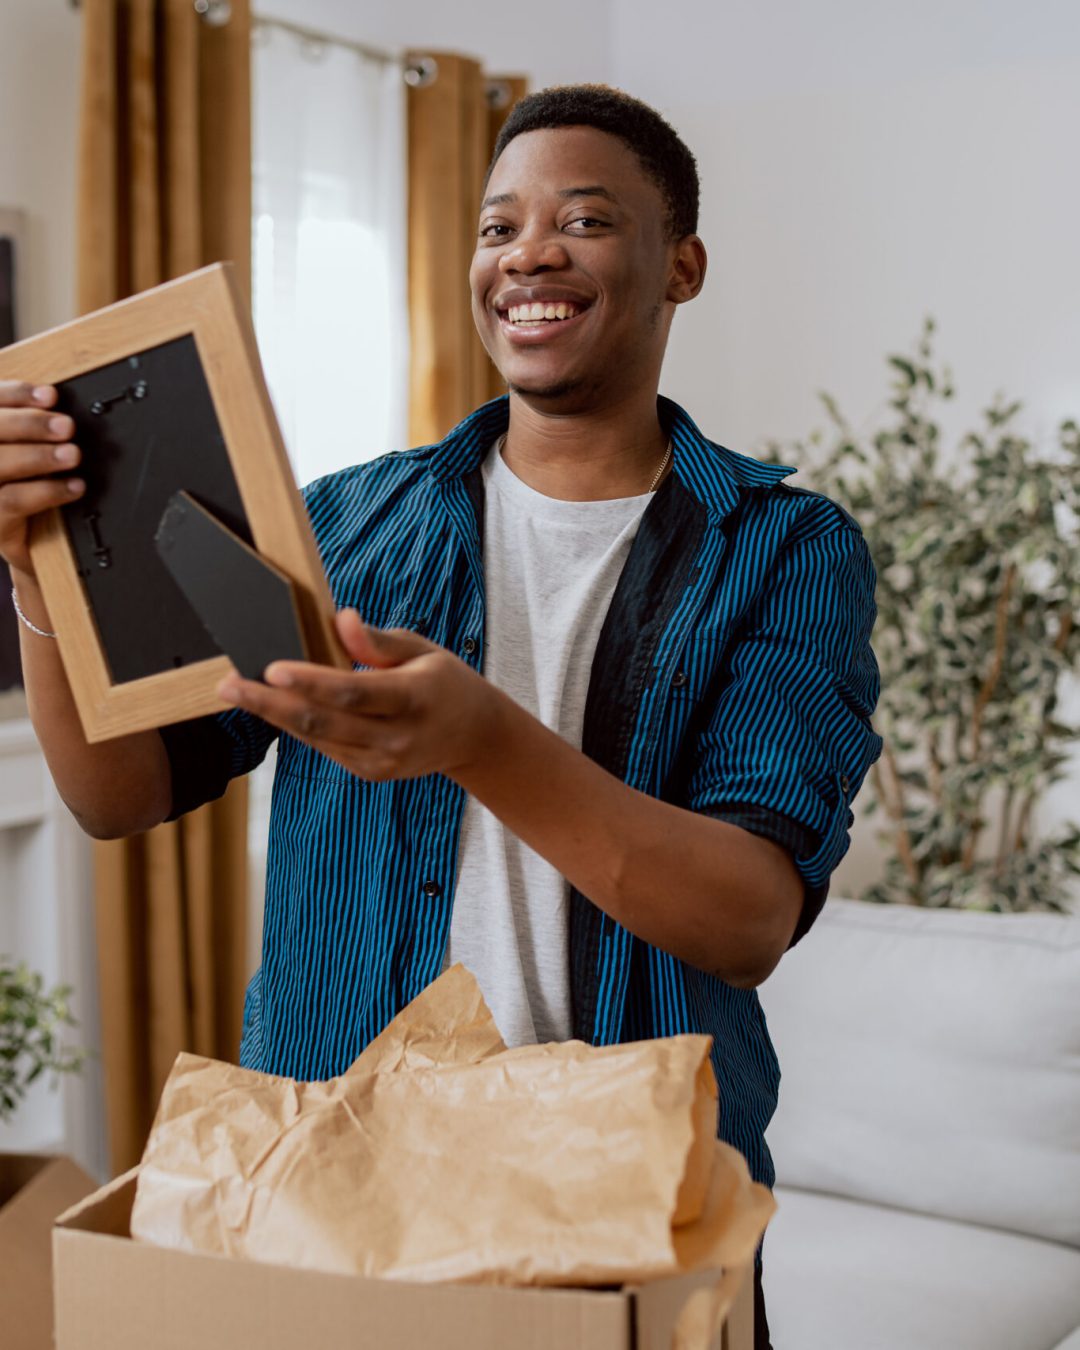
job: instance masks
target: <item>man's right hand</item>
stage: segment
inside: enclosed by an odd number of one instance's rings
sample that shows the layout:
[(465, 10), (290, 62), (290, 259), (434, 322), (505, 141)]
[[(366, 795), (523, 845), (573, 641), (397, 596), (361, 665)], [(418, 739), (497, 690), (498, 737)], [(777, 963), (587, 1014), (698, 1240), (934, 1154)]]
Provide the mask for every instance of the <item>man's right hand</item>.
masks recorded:
[(76, 499), (86, 490), (82, 479), (68, 476), (81, 460), (81, 450), (70, 440), (76, 430), (71, 417), (53, 412), (58, 396), (55, 387), (0, 380), (0, 555), (8, 562), (14, 578), (34, 576), (29, 550), (29, 522), (33, 516)]

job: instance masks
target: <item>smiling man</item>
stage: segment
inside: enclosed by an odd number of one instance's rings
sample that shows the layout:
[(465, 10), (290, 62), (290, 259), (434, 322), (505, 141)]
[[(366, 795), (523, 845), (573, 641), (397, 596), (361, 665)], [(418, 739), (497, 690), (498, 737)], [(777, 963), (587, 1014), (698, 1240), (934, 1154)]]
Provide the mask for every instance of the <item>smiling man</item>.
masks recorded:
[[(875, 615), (873, 567), (857, 524), (831, 501), (782, 482), (793, 470), (761, 464), (707, 440), (684, 411), (657, 393), (673, 313), (702, 289), (707, 259), (697, 229), (698, 182), (693, 156), (658, 113), (614, 90), (589, 86), (543, 91), (518, 104), (502, 130), (482, 197), (471, 277), (474, 320), (510, 394), (478, 410), (437, 445), (392, 455), (319, 481), (307, 491), (309, 512), (336, 599), (340, 640), (361, 669), (348, 673), (287, 662), (269, 667), (266, 684), (230, 679), (221, 689), (233, 712), (98, 748), (82, 742), (25, 549), (25, 518), (53, 502), (61, 487), (24, 482), (46, 471), (25, 449), (1, 461), (0, 538), (33, 630), (24, 633), (24, 655), (40, 735), (65, 798), (92, 833), (124, 834), (193, 808), (258, 763), (280, 731), (268, 864), (263, 963), (247, 994), (242, 1063), (308, 1080), (339, 1074), (397, 1011), (456, 959), (474, 970), (508, 1043), (577, 1037), (597, 1044), (691, 1031), (711, 1034), (719, 1091), (719, 1134), (744, 1153), (758, 1182), (774, 1180), (763, 1133), (776, 1104), (779, 1073), (754, 989), (814, 921), (848, 841), (852, 800), (882, 745), (870, 726), (879, 680), (869, 641)], [(5, 389), (0, 440), (64, 441), (26, 390)], [(758, 1346), (769, 1343), (758, 1283)]]

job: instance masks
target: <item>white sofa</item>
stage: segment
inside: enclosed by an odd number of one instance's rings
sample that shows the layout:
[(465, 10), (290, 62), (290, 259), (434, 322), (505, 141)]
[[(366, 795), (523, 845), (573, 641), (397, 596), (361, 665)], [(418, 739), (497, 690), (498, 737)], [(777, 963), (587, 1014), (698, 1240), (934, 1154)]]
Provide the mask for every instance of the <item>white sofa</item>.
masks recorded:
[(779, 1209), (764, 1238), (764, 1290), (776, 1350), (1080, 1350), (1080, 919), (1038, 914), (1011, 916), (877, 906), (834, 898), (807, 937), (789, 953), (759, 992), (783, 1071), (779, 1107), (767, 1136), (776, 1162)]

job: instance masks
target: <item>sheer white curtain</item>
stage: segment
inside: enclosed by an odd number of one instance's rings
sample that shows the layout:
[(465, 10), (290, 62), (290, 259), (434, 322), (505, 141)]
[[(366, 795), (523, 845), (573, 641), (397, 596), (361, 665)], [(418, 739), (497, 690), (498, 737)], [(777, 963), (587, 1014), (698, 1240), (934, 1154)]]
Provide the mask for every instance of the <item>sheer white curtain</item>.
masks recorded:
[(407, 314), (405, 89), (400, 66), (366, 57), (352, 48), (305, 39), (270, 22), (257, 22), (253, 54), (254, 319), (268, 382), (298, 481), (303, 482), (405, 445), (408, 379)]

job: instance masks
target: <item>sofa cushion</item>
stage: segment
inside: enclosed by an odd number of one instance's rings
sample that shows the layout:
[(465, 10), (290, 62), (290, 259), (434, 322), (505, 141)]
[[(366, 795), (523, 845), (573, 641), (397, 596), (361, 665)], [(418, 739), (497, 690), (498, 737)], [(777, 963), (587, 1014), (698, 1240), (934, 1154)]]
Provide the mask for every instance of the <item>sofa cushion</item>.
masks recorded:
[(763, 1288), (773, 1344), (780, 1350), (989, 1350), (1052, 1350), (1080, 1324), (1080, 1253), (1073, 1248), (1013, 1234), (807, 1192), (777, 1188), (778, 1209), (766, 1233), (763, 1254)]
[(783, 1073), (778, 1111), (768, 1133), (780, 1183), (978, 1223), (1080, 1245), (1080, 918), (1041, 914), (1007, 915), (883, 906), (833, 899), (805, 940), (789, 952), (759, 992)]

